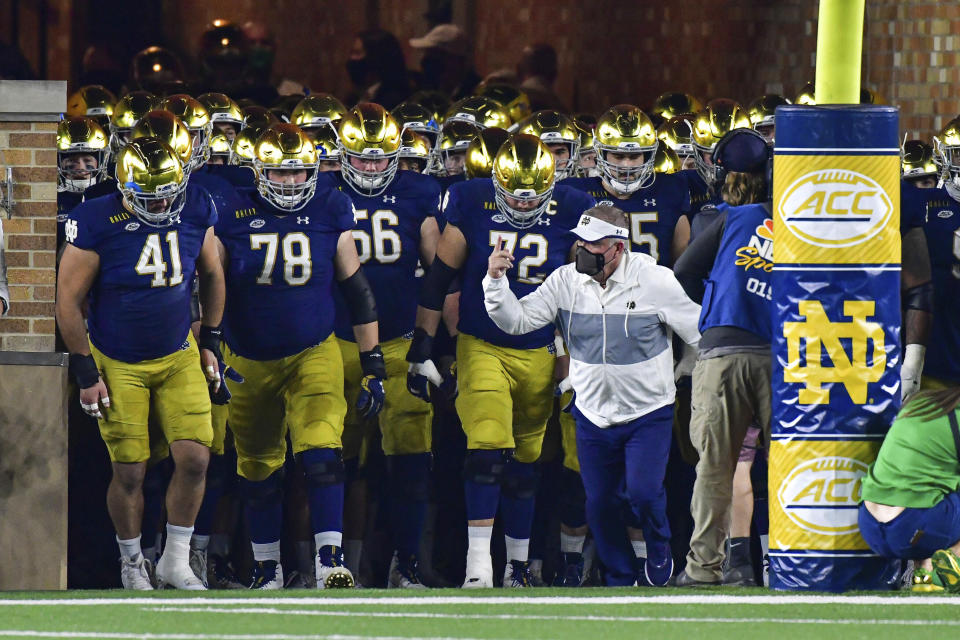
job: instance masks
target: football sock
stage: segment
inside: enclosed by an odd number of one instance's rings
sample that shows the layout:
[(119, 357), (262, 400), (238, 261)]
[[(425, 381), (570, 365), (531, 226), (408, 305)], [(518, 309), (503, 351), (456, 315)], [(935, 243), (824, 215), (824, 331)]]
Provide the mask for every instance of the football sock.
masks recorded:
[(363, 544), (363, 540), (353, 539), (348, 539), (344, 541), (344, 564), (355, 576), (359, 571), (359, 567), (362, 554)]
[(194, 534), (191, 540), (191, 548), (200, 551), (206, 551), (208, 548), (210, 540), (210, 535), (200, 535)]
[(582, 553), (586, 537), (585, 535), (579, 536), (566, 534), (562, 532), (560, 534), (560, 551), (564, 553)]
[[(338, 538), (337, 542), (316, 542), (317, 547), (330, 544), (341, 546), (342, 542), (344, 502), (344, 479), (343, 467), (337, 450), (326, 448), (304, 450), (300, 455), (307, 476), (308, 498), (312, 530), (316, 537), (322, 533), (330, 539), (330, 535), (336, 533)], [(339, 468), (339, 478), (337, 472)]]
[(489, 557), (490, 553), (490, 547), (493, 530), (493, 525), (489, 526), (468, 526), (468, 556), (478, 554)]
[(338, 531), (326, 531), (322, 532), (314, 533), (314, 542), (318, 551), (321, 547), (328, 546), (342, 547), (342, 532)]
[(751, 564), (750, 553), (750, 542), (749, 537), (730, 538), (730, 567), (736, 567)]
[(431, 453), (389, 456), (388, 461), (393, 496), (391, 503), (391, 515), (394, 544), (400, 558), (404, 560), (416, 555), (419, 550), (429, 489)]
[(173, 525), (169, 523), (166, 525), (167, 537), (164, 552), (164, 556), (169, 556), (170, 560), (177, 563), (182, 562), (187, 563), (189, 556), (189, 550), (190, 542), (193, 532), (193, 527), (184, 527)]
[(506, 559), (508, 563), (514, 560), (523, 561), (527, 561), (530, 541), (529, 538), (525, 539), (518, 539), (505, 535)]
[(631, 540), (631, 546), (633, 547), (634, 555), (638, 558), (647, 559), (647, 546), (645, 540)]
[(765, 556), (769, 554), (769, 534), (765, 534), (759, 536), (761, 547), (762, 555)]
[(537, 479), (537, 473), (535, 465), (510, 460), (506, 467), (501, 494), (501, 513), (505, 535), (516, 540), (527, 540), (527, 548), (532, 533), (535, 504), (535, 495)]
[(297, 541), (295, 544), (298, 567), (299, 572), (306, 577), (312, 575), (315, 569), (314, 562), (313, 542), (309, 540)]
[(209, 535), (211, 531), (213, 522), (224, 486), (224, 476), (229, 473), (229, 469), (224, 468), (227, 463), (224, 455), (211, 454), (208, 468), (204, 496), (195, 520), (194, 528), (198, 535)]
[(252, 548), (255, 561), (261, 562), (264, 561), (273, 561), (279, 563), (281, 559), (280, 548), (280, 541), (279, 540), (265, 543), (252, 543)]
[(492, 470), (504, 464), (504, 454), (502, 450), (470, 450), (468, 454), (468, 462), (478, 470), (473, 478), (469, 474), (464, 481), (467, 520), (471, 521), (492, 519), (496, 516), (497, 508), (500, 497), (500, 485), (498, 477), (493, 474)]
[(116, 537), (122, 558), (127, 561), (132, 561), (142, 554), (140, 543), (141, 541), (141, 535), (134, 538), (125, 540)]
[(241, 489), (244, 496), (244, 512), (247, 520), (251, 542), (258, 544), (273, 543), (281, 538), (282, 524), (282, 478), (280, 472), (275, 472), (264, 480), (260, 481), (251, 481), (241, 478)]

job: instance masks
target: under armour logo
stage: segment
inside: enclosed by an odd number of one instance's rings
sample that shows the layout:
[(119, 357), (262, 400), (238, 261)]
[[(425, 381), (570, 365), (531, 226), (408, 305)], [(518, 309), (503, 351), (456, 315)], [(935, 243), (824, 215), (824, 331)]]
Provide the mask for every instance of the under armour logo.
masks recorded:
[(656, 206), (656, 200), (654, 199), (644, 199), (643, 201), (643, 205), (646, 206)]
[(396, 203), (396, 199), (397, 199), (395, 195), (384, 195), (383, 198), (384, 202), (389, 203)]
[[(856, 404), (864, 404), (867, 399), (868, 384), (879, 381), (886, 367), (885, 337), (883, 328), (879, 323), (866, 321), (875, 311), (875, 301), (845, 300), (843, 306), (843, 314), (851, 319), (847, 322), (831, 322), (819, 300), (807, 300), (798, 302), (798, 311), (805, 321), (784, 323), (784, 334), (788, 349), (788, 363), (784, 370), (784, 381), (790, 383), (804, 383), (806, 388), (799, 390), (799, 404), (829, 404), (831, 390), (822, 388), (823, 383), (841, 383), (851, 398)], [(824, 366), (821, 359), (823, 349), (834, 366)], [(848, 355), (841, 340), (850, 340), (852, 359)], [(868, 341), (872, 342), (872, 362), (868, 365)], [(803, 355), (801, 358), (801, 341), (805, 342)]]
[(307, 216), (302, 217), (298, 216), (297, 219), (297, 223), (300, 224), (309, 224), (309, 217), (305, 217)]
[(537, 222), (538, 225), (543, 225), (548, 226), (552, 223), (551, 222), (549, 218), (539, 218)]

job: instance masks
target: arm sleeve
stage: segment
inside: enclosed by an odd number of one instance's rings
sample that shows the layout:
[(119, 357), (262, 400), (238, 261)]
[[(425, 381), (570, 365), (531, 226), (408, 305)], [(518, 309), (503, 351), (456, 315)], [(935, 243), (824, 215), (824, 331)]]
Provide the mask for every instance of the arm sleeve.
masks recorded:
[(534, 291), (518, 300), (510, 287), (506, 276), (495, 279), (487, 275), (483, 278), (484, 300), (486, 309), (490, 317), (501, 330), (513, 335), (521, 335), (541, 328), (554, 322), (558, 309), (558, 292), (561, 274), (555, 271)]
[(2, 300), (2, 309), (0, 315), (6, 315), (10, 307), (10, 302), (7, 278), (6, 266), (4, 253), (5, 249), (2, 221), (0, 221), (0, 300)]
[(668, 325), (686, 344), (695, 345), (700, 341), (700, 334), (698, 328), (701, 311), (700, 305), (692, 301), (684, 291), (677, 279), (668, 269), (664, 268), (662, 272), (664, 279), (661, 290), (662, 300), (659, 314), (661, 321)]
[(704, 281), (709, 275), (719, 249), (721, 239), (725, 228), (726, 212), (724, 212), (702, 233), (693, 240), (682, 255), (678, 258), (674, 267), (674, 275), (688, 297), (696, 303), (702, 302), (705, 288)]

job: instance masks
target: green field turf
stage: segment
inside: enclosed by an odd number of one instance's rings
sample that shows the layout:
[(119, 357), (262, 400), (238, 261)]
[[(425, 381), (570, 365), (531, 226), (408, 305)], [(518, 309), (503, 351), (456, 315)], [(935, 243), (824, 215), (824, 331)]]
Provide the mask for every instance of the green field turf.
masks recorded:
[(859, 638), (885, 640), (893, 635), (912, 637), (925, 627), (940, 638), (960, 638), (960, 598), (940, 595), (878, 594), (830, 595), (780, 594), (758, 589), (690, 590), (666, 589), (547, 589), (475, 591), (435, 590), (417, 594), (372, 589), (343, 592), (290, 591), (261, 593), (218, 591), (190, 595), (175, 590), (144, 595), (119, 591), (0, 593), (0, 638), (140, 639), (155, 640), (272, 640), (317, 639), (341, 640), (384, 639), (512, 639), (579, 638), (584, 640), (733, 638), (737, 640), (801, 638), (851, 640)]

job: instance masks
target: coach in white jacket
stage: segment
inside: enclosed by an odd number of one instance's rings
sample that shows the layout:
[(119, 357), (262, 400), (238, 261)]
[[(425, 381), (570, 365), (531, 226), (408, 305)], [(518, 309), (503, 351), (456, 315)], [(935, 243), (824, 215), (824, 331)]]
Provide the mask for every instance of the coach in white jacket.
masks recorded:
[[(489, 259), (488, 273), (483, 282), (487, 313), (504, 332), (521, 335), (552, 323), (561, 331), (570, 355), (570, 379), (575, 395), (576, 442), (586, 497), (587, 520), (595, 539), (598, 553), (607, 570), (607, 585), (631, 585), (642, 578), (652, 585), (663, 586), (671, 577), (673, 565), (663, 483), (670, 443), (675, 393), (671, 328), (690, 346), (690, 355), (695, 354), (700, 307), (688, 298), (670, 269), (660, 266), (646, 254), (628, 252), (629, 234), (626, 214), (611, 205), (599, 205), (585, 212), (573, 232), (578, 238), (575, 261), (552, 272), (536, 291), (518, 300), (503, 275), (513, 264), (513, 257), (498, 240)], [(642, 525), (648, 554), (643, 576), (637, 576), (633, 550), (627, 536), (620, 495), (624, 486), (632, 509)]]

